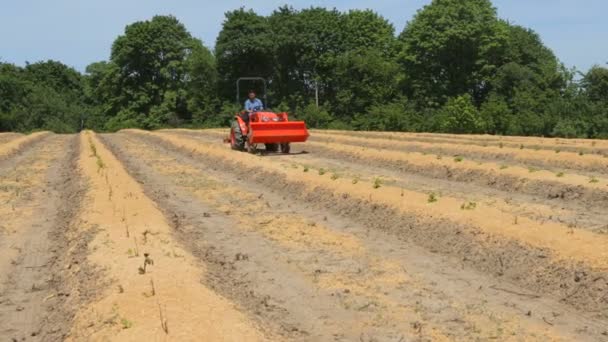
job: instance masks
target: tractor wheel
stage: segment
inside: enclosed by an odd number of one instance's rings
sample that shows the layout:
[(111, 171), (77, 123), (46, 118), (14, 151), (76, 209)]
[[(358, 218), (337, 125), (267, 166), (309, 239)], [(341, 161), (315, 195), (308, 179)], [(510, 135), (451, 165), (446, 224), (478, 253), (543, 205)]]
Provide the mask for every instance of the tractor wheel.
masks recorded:
[(242, 133), (241, 130), (240, 126), (236, 120), (235, 120), (232, 125), (231, 130), (231, 148), (235, 150), (242, 151), (246, 150), (245, 149), (245, 138)]
[(257, 144), (247, 144), (247, 150), (249, 153), (256, 154), (257, 152)]
[(290, 152), (290, 143), (282, 143), (281, 145), (280, 143), (281, 152), (285, 154), (289, 154)]
[(279, 148), (279, 144), (273, 143), (267, 143), (269, 144), (265, 144), (265, 148), (267, 152), (278, 152)]

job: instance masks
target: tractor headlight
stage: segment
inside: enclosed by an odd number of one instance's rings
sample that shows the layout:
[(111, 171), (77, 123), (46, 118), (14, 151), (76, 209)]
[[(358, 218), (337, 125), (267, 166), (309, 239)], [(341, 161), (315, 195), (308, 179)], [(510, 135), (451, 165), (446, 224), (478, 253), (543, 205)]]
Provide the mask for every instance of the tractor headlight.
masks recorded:
[(277, 122), (281, 120), (277, 117), (275, 117), (271, 120), (275, 122)]
[(262, 120), (263, 122), (267, 122), (271, 120), (267, 117), (265, 115), (264, 117), (263, 115)]

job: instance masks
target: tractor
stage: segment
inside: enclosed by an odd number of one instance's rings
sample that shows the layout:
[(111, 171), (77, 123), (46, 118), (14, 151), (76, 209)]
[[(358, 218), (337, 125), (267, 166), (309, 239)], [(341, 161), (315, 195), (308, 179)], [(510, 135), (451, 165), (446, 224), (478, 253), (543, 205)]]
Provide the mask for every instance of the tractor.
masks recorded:
[[(289, 121), (288, 113), (284, 112), (280, 113), (264, 110), (260, 108), (255, 108), (251, 113), (244, 111), (236, 114), (231, 126), (229, 141), (232, 149), (240, 151), (247, 151), (251, 153), (257, 153), (258, 149), (258, 145), (264, 144), (266, 153), (275, 153), (280, 152), (284, 154), (290, 154), (290, 143), (295, 142), (304, 142), (308, 139), (309, 135), (305, 122), (301, 121)], [(264, 85), (264, 102), (267, 103), (266, 98), (266, 83), (265, 79), (258, 77), (246, 77), (237, 79), (237, 103), (239, 103), (240, 86), (240, 82), (245, 80), (254, 81), (262, 81)]]

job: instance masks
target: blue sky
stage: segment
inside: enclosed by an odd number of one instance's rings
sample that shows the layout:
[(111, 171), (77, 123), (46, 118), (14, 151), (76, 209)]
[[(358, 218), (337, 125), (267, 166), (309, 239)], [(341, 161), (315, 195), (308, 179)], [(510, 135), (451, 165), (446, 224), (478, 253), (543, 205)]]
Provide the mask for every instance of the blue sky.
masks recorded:
[[(90, 63), (108, 58), (113, 40), (123, 32), (125, 25), (138, 20), (148, 19), (156, 14), (172, 14), (182, 21), (193, 35), (202, 39), (206, 46), (213, 47), (226, 11), (243, 6), (252, 7), (260, 14), (267, 14), (281, 5), (288, 4), (298, 8), (314, 6), (335, 7), (341, 10), (371, 8), (391, 21), (399, 33), (418, 10), (431, 0), (333, 0), (329, 1), (311, 0), (268, 0), (253, 2), (230, 0), (203, 1), (191, 0), (22, 0), (7, 1), (0, 12), (0, 60), (22, 65), (27, 61), (32, 62), (49, 59), (59, 60), (82, 71)], [(544, 41), (569, 68), (575, 66), (580, 70), (585, 70), (595, 64), (605, 65), (608, 61), (608, 22), (604, 19), (608, 10), (608, 0), (493, 0), (500, 17), (533, 29), (539, 33)]]

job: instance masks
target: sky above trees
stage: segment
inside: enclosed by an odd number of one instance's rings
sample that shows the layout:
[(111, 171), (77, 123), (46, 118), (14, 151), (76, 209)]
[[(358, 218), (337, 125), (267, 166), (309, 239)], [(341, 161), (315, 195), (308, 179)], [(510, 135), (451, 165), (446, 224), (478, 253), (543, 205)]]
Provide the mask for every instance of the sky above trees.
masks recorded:
[[(135, 21), (148, 19), (157, 14), (172, 14), (184, 23), (193, 36), (201, 39), (206, 46), (213, 48), (226, 11), (241, 7), (252, 8), (260, 14), (266, 15), (279, 6), (286, 4), (299, 8), (306, 8), (312, 6), (335, 7), (341, 10), (370, 8), (387, 18), (394, 25), (397, 32), (401, 32), (407, 21), (411, 19), (418, 9), (422, 8), (430, 0), (331, 0), (327, 1), (295, 0), (269, 0), (254, 2), (246, 2), (238, 0), (208, 1), (184, 0), (175, 1), (153, 0), (138, 0), (128, 1), (116, 0), (94, 1), (62, 0), (49, 1), (41, 0), (28, 0), (7, 2), (0, 13), (0, 61), (24, 65), (25, 61), (33, 62), (49, 59), (59, 60), (82, 71), (89, 63), (108, 58), (110, 47), (115, 38), (124, 31), (125, 26)], [(580, 70), (585, 71), (594, 64), (605, 65), (608, 61), (608, 45), (603, 44), (608, 33), (608, 22), (602, 17), (608, 10), (608, 2), (601, 0), (574, 1), (570, 0), (494, 0), (499, 16), (513, 23), (530, 28), (538, 32), (546, 45), (569, 67), (575, 66)]]

